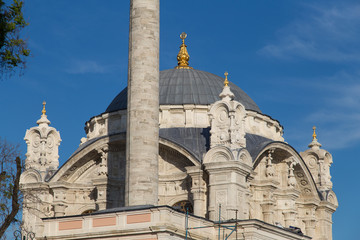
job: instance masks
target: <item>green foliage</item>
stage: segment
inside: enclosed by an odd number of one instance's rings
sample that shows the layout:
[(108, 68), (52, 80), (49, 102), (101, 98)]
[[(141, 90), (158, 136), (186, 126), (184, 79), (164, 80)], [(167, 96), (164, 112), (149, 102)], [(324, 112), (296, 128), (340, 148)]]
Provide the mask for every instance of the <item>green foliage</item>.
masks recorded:
[(20, 31), (28, 25), (23, 16), (22, 10), (23, 6), (23, 0), (13, 0), (12, 4), (8, 6), (5, 4), (3, 0), (0, 0), (0, 56), (1, 60), (0, 65), (0, 73), (8, 73), (13, 71), (17, 68), (23, 69), (26, 63), (25, 59), (30, 55), (30, 51), (27, 47), (27, 42), (20, 38)]

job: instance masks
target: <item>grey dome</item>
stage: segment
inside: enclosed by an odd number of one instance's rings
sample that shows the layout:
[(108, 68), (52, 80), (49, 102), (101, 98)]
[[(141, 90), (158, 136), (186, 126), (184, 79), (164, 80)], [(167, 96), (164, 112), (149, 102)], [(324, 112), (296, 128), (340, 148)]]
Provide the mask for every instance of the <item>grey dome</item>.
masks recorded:
[[(160, 71), (160, 82), (159, 97), (160, 105), (179, 105), (186, 104), (209, 105), (221, 99), (218, 95), (222, 92), (224, 79), (218, 76), (208, 72), (192, 69), (171, 69), (169, 70)], [(261, 113), (260, 109), (255, 103), (244, 91), (234, 84), (230, 82), (229, 87), (234, 94), (236, 100), (243, 104), (247, 110), (253, 110)], [(116, 96), (106, 110), (106, 112), (111, 112), (128, 108), (127, 107), (127, 88), (125, 88)]]

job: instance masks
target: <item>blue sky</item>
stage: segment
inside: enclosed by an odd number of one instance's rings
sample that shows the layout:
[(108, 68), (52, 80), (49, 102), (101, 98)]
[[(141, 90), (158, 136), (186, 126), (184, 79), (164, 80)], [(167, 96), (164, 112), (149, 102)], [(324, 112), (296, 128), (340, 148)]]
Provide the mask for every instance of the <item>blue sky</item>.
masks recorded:
[[(360, 196), (357, 190), (360, 149), (360, 71), (360, 1), (270, 1), (266, 0), (246, 1), (185, 0), (181, 1), (161, 0), (161, 37), (160, 70), (172, 68), (177, 64), (176, 57), (180, 43), (179, 34), (184, 31), (188, 34), (187, 43), (190, 56), (190, 65), (197, 69), (207, 71), (222, 76), (225, 70), (229, 72), (229, 79), (242, 88), (258, 105), (262, 112), (278, 120), (284, 127), (284, 139), (299, 151), (304, 151), (311, 140), (312, 126), (316, 124), (319, 142), (332, 153), (334, 162), (331, 169), (332, 178), (340, 206), (334, 216), (333, 234), (335, 239), (358, 239), (357, 222), (360, 211), (357, 200)], [(0, 81), (0, 106), (2, 110), (0, 121), (0, 135), (15, 143), (20, 143), (25, 154), (26, 148), (23, 138), (27, 129), (35, 125), (41, 114), (43, 100), (47, 100), (47, 115), (53, 126), (61, 132), (60, 163), (64, 162), (79, 145), (81, 137), (85, 137), (84, 122), (103, 112), (111, 101), (127, 84), (128, 25), (129, 1), (101, 0), (56, 1), (32, 0), (25, 3), (25, 15), (30, 24), (24, 32), (32, 52), (24, 74)]]

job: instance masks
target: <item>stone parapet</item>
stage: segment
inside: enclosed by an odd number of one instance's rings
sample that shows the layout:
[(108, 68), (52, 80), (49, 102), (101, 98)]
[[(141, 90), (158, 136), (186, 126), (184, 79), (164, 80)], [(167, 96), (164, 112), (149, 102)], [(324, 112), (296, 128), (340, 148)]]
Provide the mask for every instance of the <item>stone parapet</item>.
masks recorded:
[[(140, 239), (152, 240), (159, 239), (168, 239), (172, 240), (189, 238), (198, 240), (213, 239), (218, 239), (218, 226), (215, 222), (193, 216), (189, 216), (186, 220), (186, 214), (176, 211), (169, 207), (162, 206), (156, 207), (120, 208), (101, 213), (97, 213), (79, 216), (48, 218), (42, 220), (44, 226), (42, 232), (36, 236), (36, 240), (45, 239), (49, 240), (58, 239), (90, 239), (124, 239), (131, 240)], [(241, 239), (245, 236), (248, 239), (254, 239), (263, 240), (267, 239), (288, 240), (306, 240), (311, 238), (305, 236), (301, 236), (281, 228), (263, 222), (258, 220), (242, 220), (237, 223), (238, 231), (233, 233), (228, 239)], [(235, 227), (235, 222), (223, 222), (225, 226), (234, 225)], [(222, 238), (224, 234), (229, 234), (231, 230), (225, 230), (220, 233)]]

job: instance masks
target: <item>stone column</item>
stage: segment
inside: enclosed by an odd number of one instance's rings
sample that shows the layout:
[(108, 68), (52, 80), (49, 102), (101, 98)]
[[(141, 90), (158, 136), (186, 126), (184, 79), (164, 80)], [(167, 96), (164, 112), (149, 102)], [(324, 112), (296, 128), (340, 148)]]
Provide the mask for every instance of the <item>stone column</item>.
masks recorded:
[(305, 223), (305, 229), (306, 235), (311, 237), (315, 237), (316, 220), (315, 218), (308, 218), (302, 221)]
[(261, 205), (263, 213), (264, 221), (271, 224), (274, 224), (274, 204), (271, 202), (267, 202), (262, 204)]
[(200, 166), (192, 166), (190, 167), (186, 167), (187, 173), (190, 175), (192, 182), (191, 192), (192, 194), (194, 206), (194, 215), (202, 217), (205, 217), (206, 211), (206, 187), (205, 182), (203, 178), (203, 171)]
[(64, 204), (60, 203), (56, 204), (54, 204), (54, 207), (55, 217), (60, 217), (65, 215), (65, 209), (68, 207)]
[(316, 232), (317, 234), (316, 239), (323, 240), (332, 240), (332, 215), (335, 210), (334, 208), (327, 206), (326, 207), (327, 203), (322, 202), (320, 207), (317, 208), (317, 218), (318, 222), (316, 228)]
[(130, 22), (129, 45), (128, 95), (127, 121), (126, 174), (126, 192), (125, 203), (127, 206), (138, 205), (157, 205), (158, 201), (158, 148), (159, 126), (159, 0), (130, 0)]
[(285, 224), (286, 227), (294, 226), (295, 224), (296, 211), (292, 210), (287, 210), (283, 212), (284, 216)]

